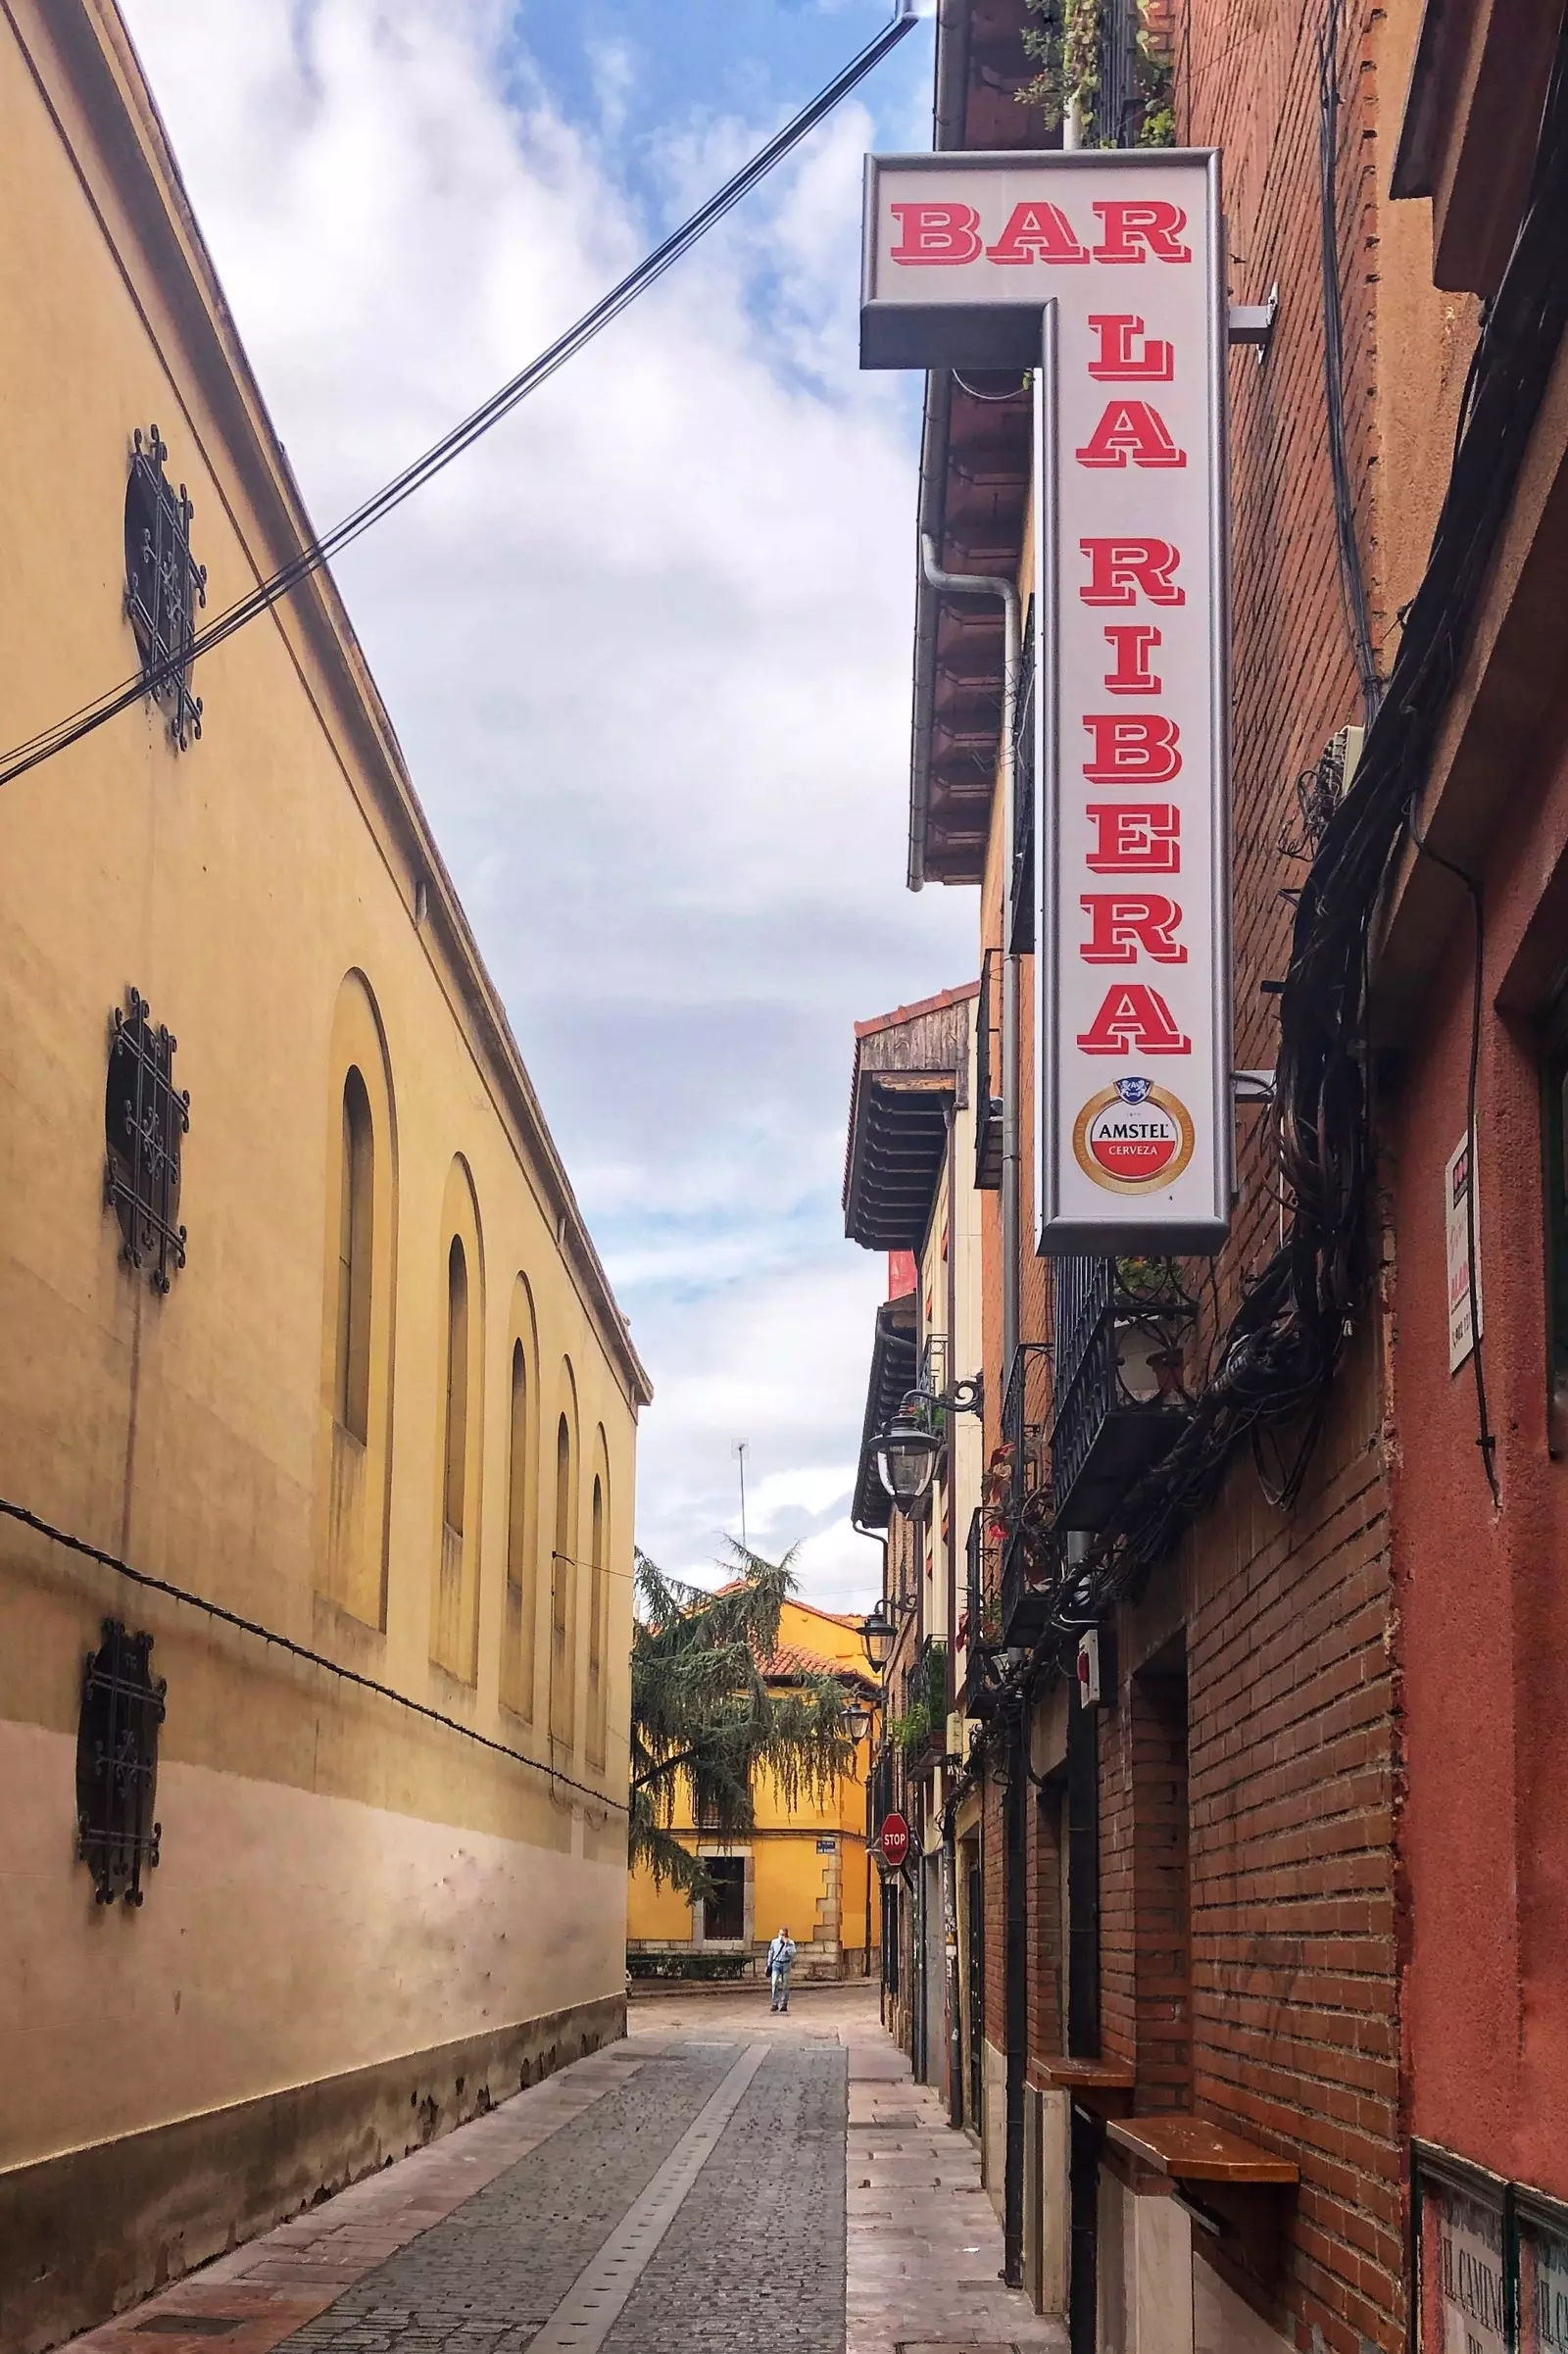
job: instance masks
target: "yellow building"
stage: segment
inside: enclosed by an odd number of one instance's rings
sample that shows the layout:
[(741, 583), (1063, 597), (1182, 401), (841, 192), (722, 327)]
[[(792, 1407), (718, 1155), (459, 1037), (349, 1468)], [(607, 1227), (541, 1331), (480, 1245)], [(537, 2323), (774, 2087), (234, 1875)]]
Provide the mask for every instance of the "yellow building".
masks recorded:
[[(797, 1943), (796, 1982), (865, 1975), (868, 1945), (874, 1960), (879, 1932), (866, 1850), (865, 1781), (869, 1743), (861, 1741), (854, 1768), (824, 1801), (788, 1802), (769, 1776), (754, 1791), (755, 1826), (745, 1837), (723, 1841), (693, 1821), (690, 1784), (670, 1829), (703, 1858), (716, 1895), (694, 1904), (667, 1884), (660, 1888), (641, 1865), (631, 1877), (627, 1927), (629, 1967), (634, 1977), (720, 1975), (762, 1979), (766, 1947), (779, 1927), (787, 1927)], [(869, 1701), (875, 1690), (859, 1639), (860, 1619), (830, 1614), (792, 1596), (782, 1606), (776, 1651), (765, 1667), (770, 1689), (786, 1690), (794, 1677), (831, 1673), (842, 1678), (853, 1696)]]
[[(0, 2311), (6, 2347), (41, 2347), (622, 2029), (634, 1431), (647, 1384), (331, 579), (321, 572), (182, 675), (0, 793)], [(0, 292), (7, 559), (0, 570), (0, 745), (19, 746), (257, 588), (312, 534), (112, 0), (17, 0), (0, 23)]]

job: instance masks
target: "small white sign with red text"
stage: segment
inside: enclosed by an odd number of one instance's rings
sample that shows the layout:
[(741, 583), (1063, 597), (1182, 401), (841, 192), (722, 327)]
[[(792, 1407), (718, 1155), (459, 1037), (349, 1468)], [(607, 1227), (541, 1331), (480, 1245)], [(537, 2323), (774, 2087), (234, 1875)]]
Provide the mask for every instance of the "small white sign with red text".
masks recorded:
[(1478, 1255), (1472, 1257), (1472, 1229), (1479, 1236), (1478, 1199), (1474, 1194), (1472, 1139), (1467, 1134), (1448, 1156), (1445, 1171), (1445, 1206), (1449, 1373), (1457, 1371), (1471, 1353), (1481, 1322), (1482, 1306)]
[(1229, 1229), (1232, 1164), (1224, 369), (1226, 312), (1216, 156), (1207, 151), (1098, 151), (873, 159), (868, 169), (862, 355), (870, 365), (1032, 366), (1036, 389), (1035, 625), (1039, 893), (1036, 968), (1041, 1124), (1037, 1161), (1038, 1245), (1044, 1251), (1218, 1250)]

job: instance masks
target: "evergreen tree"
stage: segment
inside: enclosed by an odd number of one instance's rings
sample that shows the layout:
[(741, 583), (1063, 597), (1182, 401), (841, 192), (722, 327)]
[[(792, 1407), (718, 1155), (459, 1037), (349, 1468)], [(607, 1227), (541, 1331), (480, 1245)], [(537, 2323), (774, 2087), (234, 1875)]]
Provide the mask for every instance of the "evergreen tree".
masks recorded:
[(769, 1691), (766, 1671), (776, 1652), (782, 1605), (796, 1585), (793, 1549), (773, 1563), (729, 1539), (733, 1579), (717, 1594), (668, 1577), (640, 1549), (636, 1556), (637, 1612), (632, 1648), (630, 1858), (694, 1899), (712, 1892), (702, 1863), (670, 1831), (684, 1776), (689, 1776), (696, 1822), (720, 1840), (744, 1836), (754, 1827), (754, 1781), (760, 1771), (770, 1775), (787, 1804), (825, 1799), (855, 1760), (846, 1726), (847, 1686), (837, 1675), (791, 1672), (787, 1691)]

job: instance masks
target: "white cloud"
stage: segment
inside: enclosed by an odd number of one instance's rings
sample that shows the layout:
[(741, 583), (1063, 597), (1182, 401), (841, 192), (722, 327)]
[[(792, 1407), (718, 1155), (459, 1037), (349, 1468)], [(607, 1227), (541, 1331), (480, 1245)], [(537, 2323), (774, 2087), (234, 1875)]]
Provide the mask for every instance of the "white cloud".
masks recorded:
[[(856, 100), (766, 189), (478, 448), (342, 561), (338, 576), (660, 1396), (643, 1428), (640, 1535), (671, 1570), (700, 1566), (736, 1519), (733, 1439), (749, 1438), (761, 1544), (801, 1541), (808, 1590), (823, 1600), (870, 1594), (877, 1558), (845, 1519), (882, 1270), (844, 1243), (837, 1204), (853, 1019), (963, 978), (975, 956), (968, 896), (903, 893), (914, 471), (912, 387), (855, 367), (860, 157), (876, 125)], [(591, 116), (571, 121), (495, 0), (126, 0), (127, 14), (269, 403), (318, 523), (331, 521), (466, 412), (607, 288), (678, 212), (791, 111), (758, 74), (755, 120), (709, 105), (672, 123), (641, 123), (627, 52), (602, 46), (590, 61)], [(862, 37), (862, 9), (843, 8), (847, 47)]]

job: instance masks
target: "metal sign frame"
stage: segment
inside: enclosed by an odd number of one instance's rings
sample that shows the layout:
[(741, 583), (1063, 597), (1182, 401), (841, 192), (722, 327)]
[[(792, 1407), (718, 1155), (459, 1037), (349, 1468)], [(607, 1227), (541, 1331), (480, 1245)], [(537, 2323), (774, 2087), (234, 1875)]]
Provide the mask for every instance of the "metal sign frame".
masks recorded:
[[(1229, 1236), (1233, 1192), (1229, 583), (1226, 385), (1228, 313), (1218, 154), (1213, 150), (971, 151), (866, 159), (860, 355), (864, 367), (1019, 368), (1034, 370), (1036, 756), (1036, 1243), (1043, 1254), (1215, 1252)], [(1077, 891), (1086, 813), (1067, 805), (1067, 778), (1079, 772), (1104, 801), (1125, 779), (1084, 759), (1079, 704), (1090, 700), (1084, 628), (1062, 595), (1095, 604), (1080, 577), (1084, 485), (1062, 494), (1063, 369), (1080, 365), (1093, 315), (1104, 363), (1112, 310), (1125, 315), (1124, 370), (1090, 363), (1087, 373), (1139, 397), (1142, 372), (1180, 402), (1179, 440), (1107, 461), (1078, 453), (1081, 466), (1104, 465), (1106, 529), (1117, 529), (1118, 486), (1138, 482), (1158, 533), (1160, 476), (1175, 486), (1189, 451), (1202, 451), (1203, 524), (1189, 494), (1181, 537), (1195, 589), (1139, 617), (1165, 640), (1162, 674), (1149, 691), (1107, 679), (1092, 695), (1145, 693), (1145, 704), (1099, 713), (1106, 741), (1116, 744), (1164, 729), (1174, 764), (1172, 869), (1190, 878), (1182, 903), (1123, 885), (1135, 920), (1117, 943), (1134, 1005), (1178, 1005), (1165, 1043), (1081, 1053), (1097, 1022), (1079, 1030), (1072, 1001), (1089, 945), (1081, 926), (1117, 913)], [(1161, 204), (1138, 200), (1139, 189), (1181, 190), (1185, 206), (1164, 213), (1202, 229), (1197, 285), (1182, 279), (1182, 384), (1172, 392), (1174, 338), (1163, 340), (1157, 306), (1179, 282), (1157, 267), (1184, 257), (1129, 224)], [(1158, 408), (1142, 396), (1130, 403), (1152, 431), (1164, 430)], [(1163, 689), (1180, 710), (1180, 727), (1150, 704)], [(893, 238), (922, 245), (895, 272)], [(1162, 1084), (1178, 1056), (1188, 1087)], [(1067, 407), (1082, 393), (1070, 376)]]

